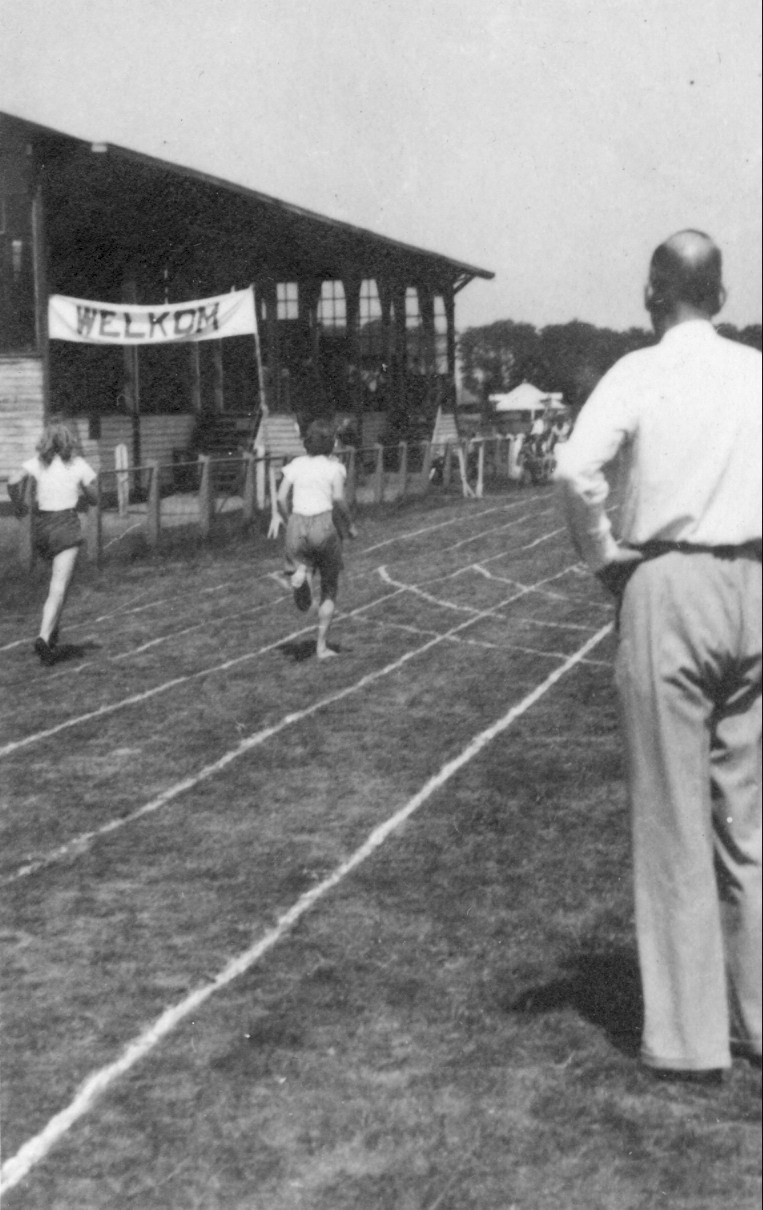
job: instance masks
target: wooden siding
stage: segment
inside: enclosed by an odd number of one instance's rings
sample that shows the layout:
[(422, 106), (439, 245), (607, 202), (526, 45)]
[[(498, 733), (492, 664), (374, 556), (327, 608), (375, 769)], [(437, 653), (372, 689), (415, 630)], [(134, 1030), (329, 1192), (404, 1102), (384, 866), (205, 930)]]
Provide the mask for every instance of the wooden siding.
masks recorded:
[(30, 357), (0, 357), (0, 480), (7, 480), (9, 474), (34, 453), (34, 448), (42, 430), (44, 411), (43, 366), (40, 358)]
[[(172, 464), (174, 450), (184, 450), (189, 443), (197, 418), (191, 414), (175, 415), (153, 415), (141, 417), (140, 425), (141, 441), (141, 459), (143, 466), (152, 461), (158, 461), (163, 464)], [(114, 470), (114, 451), (118, 444), (125, 444), (131, 460), (132, 442), (132, 422), (128, 415), (108, 415), (101, 418), (100, 429), (101, 434), (98, 439), (88, 438), (89, 422), (84, 418), (72, 418), (71, 423), (77, 431), (83, 450), (83, 455), (95, 470)]]

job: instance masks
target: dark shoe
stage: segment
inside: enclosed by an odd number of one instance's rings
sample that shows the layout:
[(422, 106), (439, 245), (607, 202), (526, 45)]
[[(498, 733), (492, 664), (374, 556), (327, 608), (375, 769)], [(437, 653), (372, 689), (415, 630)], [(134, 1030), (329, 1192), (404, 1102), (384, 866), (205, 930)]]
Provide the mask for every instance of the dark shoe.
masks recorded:
[(60, 631), (58, 624), (52, 631), (48, 641), (48, 645), (51, 649), (55, 649), (58, 646)]
[(309, 577), (293, 591), (294, 602), (297, 609), (302, 612), (306, 612), (310, 609), (312, 602), (312, 592)]
[(724, 1075), (724, 1069), (685, 1069), (649, 1068), (650, 1072), (654, 1078), (661, 1082), (674, 1083), (681, 1083), (706, 1087), (717, 1087), (723, 1083)]
[(42, 663), (47, 666), (52, 665), (55, 661), (55, 656), (50, 646), (42, 637), (38, 637), (35, 641), (34, 646), (34, 650)]

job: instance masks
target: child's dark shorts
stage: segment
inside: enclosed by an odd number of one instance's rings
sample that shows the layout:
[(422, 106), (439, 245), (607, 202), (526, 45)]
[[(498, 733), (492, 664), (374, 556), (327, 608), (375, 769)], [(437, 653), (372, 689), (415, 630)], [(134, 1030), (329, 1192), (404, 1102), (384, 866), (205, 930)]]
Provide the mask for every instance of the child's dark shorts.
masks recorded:
[(83, 541), (78, 513), (73, 509), (55, 511), (38, 511), (34, 518), (34, 549), (41, 558), (50, 561), (58, 554), (67, 549), (81, 545)]
[(297, 564), (305, 564), (320, 573), (321, 583), (321, 600), (335, 600), (338, 589), (339, 574), (343, 568), (342, 543), (333, 522), (332, 511), (309, 516), (293, 513), (289, 517), (286, 528), (285, 547), (285, 568), (288, 574), (293, 572)]

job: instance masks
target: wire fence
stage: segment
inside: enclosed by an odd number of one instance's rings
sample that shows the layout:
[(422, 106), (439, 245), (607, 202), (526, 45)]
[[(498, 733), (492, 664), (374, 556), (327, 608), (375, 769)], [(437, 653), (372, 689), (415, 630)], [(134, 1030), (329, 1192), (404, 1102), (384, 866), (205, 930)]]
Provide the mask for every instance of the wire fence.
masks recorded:
[[(139, 466), (101, 470), (97, 477), (97, 503), (82, 513), (86, 554), (99, 564), (130, 534), (140, 534), (149, 548), (159, 547), (164, 534), (181, 529), (194, 533), (202, 540), (210, 539), (222, 524), (246, 529), (275, 514), (278, 479), (287, 456), (244, 454), (218, 457), (203, 455), (191, 460), (176, 455), (170, 463), (155, 461)], [(487, 485), (502, 481), (520, 486), (527, 478), (520, 454), (522, 442), (516, 435), (438, 442), (428, 441), (364, 447), (340, 447), (334, 454), (346, 466), (346, 497), (350, 507), (391, 502), (434, 492), (458, 492), (465, 496), (481, 497)], [(35, 512), (32, 506), (20, 526), (19, 557), (24, 564), (33, 565)]]

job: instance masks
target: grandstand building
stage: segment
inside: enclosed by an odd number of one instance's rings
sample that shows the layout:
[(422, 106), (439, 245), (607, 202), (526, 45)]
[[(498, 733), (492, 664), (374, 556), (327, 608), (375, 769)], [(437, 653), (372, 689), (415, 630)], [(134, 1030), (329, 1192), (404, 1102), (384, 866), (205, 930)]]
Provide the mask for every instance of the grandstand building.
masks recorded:
[[(45, 417), (54, 411), (78, 418), (87, 436), (87, 455), (97, 463), (119, 440), (127, 443), (134, 461), (167, 456), (173, 450), (245, 437), (265, 405), (271, 412), (291, 412), (303, 424), (318, 414), (353, 417), (363, 441), (376, 440), (384, 429), (392, 439), (428, 435), (438, 406), (455, 402), (455, 303), (458, 292), (476, 277), (491, 278), (493, 273), (317, 214), (240, 185), (122, 147), (87, 141), (10, 115), (0, 114), (0, 480), (30, 451)], [(165, 305), (200, 299), (253, 286), (259, 338), (237, 335), (227, 339), (136, 348), (75, 343), (48, 338), (48, 300), (51, 295), (110, 304)]]

